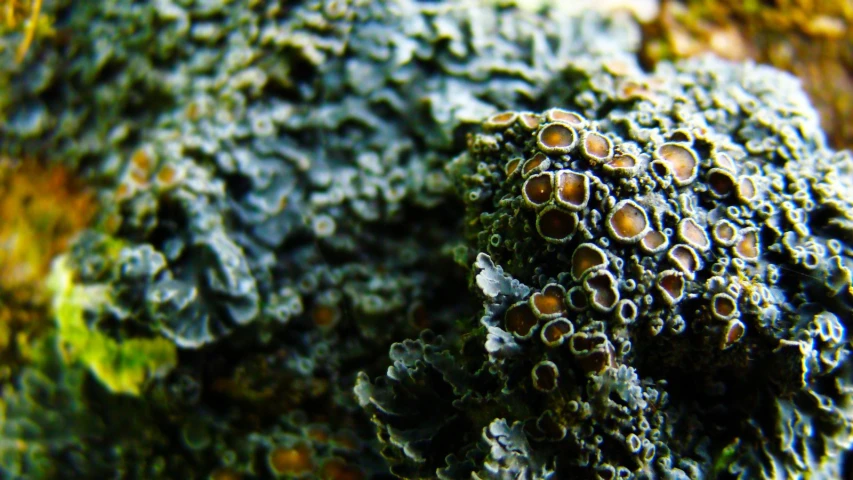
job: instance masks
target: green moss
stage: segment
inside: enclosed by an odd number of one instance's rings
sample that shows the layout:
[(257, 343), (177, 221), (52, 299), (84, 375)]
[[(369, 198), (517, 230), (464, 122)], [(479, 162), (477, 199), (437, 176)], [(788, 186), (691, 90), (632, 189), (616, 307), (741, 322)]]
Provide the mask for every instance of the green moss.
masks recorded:
[(164, 374), (175, 366), (177, 361), (176, 346), (164, 338), (140, 338), (124, 341), (119, 341), (88, 327), (84, 320), (84, 310), (104, 305), (110, 299), (105, 287), (82, 286), (74, 283), (74, 274), (63, 255), (54, 262), (48, 282), (53, 300), (53, 310), (55, 317), (60, 347), (67, 361), (81, 361), (111, 392), (138, 395), (146, 379)]

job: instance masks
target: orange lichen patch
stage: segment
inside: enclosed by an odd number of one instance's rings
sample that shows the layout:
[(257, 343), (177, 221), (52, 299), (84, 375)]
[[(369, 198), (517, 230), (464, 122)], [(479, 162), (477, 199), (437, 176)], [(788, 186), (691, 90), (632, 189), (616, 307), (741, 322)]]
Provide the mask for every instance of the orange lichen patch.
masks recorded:
[(588, 307), (588, 301), (587, 296), (580, 286), (576, 286), (569, 290), (566, 296), (566, 303), (569, 308), (577, 312), (580, 312), (584, 310)]
[(145, 149), (141, 148), (135, 151), (132, 155), (130, 161), (132, 166), (142, 172), (146, 173), (150, 172), (153, 165), (153, 160), (148, 152)]
[(712, 236), (715, 242), (719, 243), (720, 245), (728, 247), (733, 245), (736, 239), (737, 233), (734, 225), (729, 220), (723, 220), (715, 224), (712, 230)]
[(633, 243), (638, 241), (648, 233), (649, 229), (649, 222), (645, 210), (632, 200), (625, 200), (616, 204), (607, 217), (607, 224), (609, 232), (615, 240), (625, 243)]
[(699, 251), (706, 251), (710, 246), (710, 240), (704, 228), (697, 223), (693, 218), (687, 218), (680, 221), (677, 228), (677, 235), (680, 240), (688, 244)]
[(607, 347), (606, 349), (598, 350), (592, 352), (588, 354), (579, 356), (578, 363), (583, 370), (587, 373), (594, 373), (599, 374), (605, 370), (608, 367), (614, 364), (611, 350)]
[(550, 165), (550, 161), (545, 155), (541, 153), (537, 153), (532, 157), (525, 162), (522, 167), (522, 175), (525, 177), (529, 176), (532, 173), (537, 170), (541, 170), (546, 168)]
[(114, 197), (116, 201), (122, 201), (127, 199), (131, 197), (136, 190), (136, 188), (130, 184), (125, 182), (119, 184), (114, 193)]
[(561, 318), (548, 322), (543, 328), (540, 335), (543, 342), (550, 347), (554, 347), (562, 344), (566, 338), (572, 335), (574, 330), (573, 324), (564, 318)]
[(542, 206), (550, 202), (553, 191), (554, 178), (552, 172), (544, 172), (528, 178), (523, 185), (522, 190), (522, 195), (527, 205), (534, 208)]
[(522, 301), (515, 304), (509, 308), (505, 314), (504, 319), (505, 330), (511, 333), (518, 338), (529, 338), (538, 323), (538, 319), (527, 302)]
[(612, 349), (605, 335), (601, 333), (586, 334), (581, 332), (576, 334), (571, 337), (569, 346), (572, 353), (577, 356), (578, 362), (582, 369), (588, 373), (600, 373), (612, 364)]
[(517, 170), (519, 165), (521, 161), (521, 158), (513, 158), (506, 163), (505, 170), (506, 176), (509, 177), (513, 175)]
[(636, 99), (647, 100), (653, 100), (655, 96), (652, 90), (643, 84), (633, 80), (622, 81), (619, 85), (617, 93), (619, 99), (624, 100)]
[(715, 167), (723, 169), (728, 171), (734, 174), (737, 170), (735, 164), (733, 160), (728, 154), (724, 153), (717, 153), (713, 158), (713, 163)]
[(514, 112), (503, 112), (494, 115), (488, 118), (483, 125), (485, 129), (490, 131), (501, 130), (508, 128), (515, 122), (518, 117), (518, 114)]
[(227, 468), (221, 468), (212, 472), (209, 477), (210, 480), (242, 480), (242, 475), (235, 471), (231, 469)]
[(608, 164), (610, 168), (618, 169), (633, 169), (638, 163), (637, 159), (633, 155), (627, 154), (620, 154), (612, 159), (612, 161)]
[(306, 474), (313, 471), (314, 467), (311, 450), (307, 445), (301, 444), (291, 448), (278, 447), (272, 450), (268, 456), (268, 464), (273, 473), (280, 476), (287, 475), (297, 475)]
[(571, 210), (580, 210), (586, 207), (590, 195), (589, 178), (585, 175), (569, 170), (559, 170), (556, 174), (556, 199), (557, 203)]
[(696, 154), (693, 149), (684, 145), (676, 143), (667, 143), (660, 146), (656, 152), (656, 156), (663, 161), (668, 164), (672, 173), (674, 182), (678, 186), (684, 186), (694, 181), (697, 175), (699, 162)]
[(593, 307), (600, 311), (610, 311), (618, 300), (618, 292), (614, 289), (601, 287), (599, 288), (593, 283), (594, 290), (592, 296), (592, 303)]
[(724, 350), (741, 340), (745, 333), (745, 328), (744, 324), (737, 320), (731, 320), (724, 329), (720, 347)]
[(604, 171), (615, 175), (626, 176), (631, 176), (635, 174), (640, 163), (634, 155), (626, 154), (619, 154), (614, 156), (610, 162), (606, 163), (603, 167)]
[(576, 132), (569, 124), (561, 122), (556, 122), (547, 125), (540, 130), (537, 138), (539, 148), (546, 153), (561, 154), (569, 153), (576, 145), (578, 136)]
[(578, 246), (575, 250), (572, 256), (572, 267), (571, 272), (572, 278), (576, 281), (580, 281), (586, 273), (598, 270), (607, 266), (608, 262), (607, 258), (603, 250), (591, 243), (585, 243)]
[(682, 273), (674, 270), (666, 270), (658, 275), (656, 286), (661, 293), (664, 301), (670, 306), (675, 304), (682, 300), (684, 292), (684, 281)]
[(719, 168), (712, 168), (708, 173), (708, 184), (710, 192), (719, 198), (723, 198), (732, 193), (735, 189), (736, 180), (733, 174), (726, 170)]
[(556, 122), (562, 122), (577, 128), (583, 127), (585, 125), (586, 121), (583, 116), (575, 112), (555, 108), (546, 112), (546, 117), (549, 121)]
[(537, 129), (540, 125), (541, 122), (539, 116), (531, 113), (521, 113), (518, 118), (519, 124), (524, 128), (531, 131)]
[(569, 346), (572, 353), (576, 355), (580, 355), (588, 353), (595, 350), (606, 348), (607, 342), (607, 336), (598, 332), (590, 334), (579, 332), (571, 337)]
[(320, 469), (320, 479), (325, 480), (363, 480), (365, 477), (364, 473), (356, 467), (348, 464), (343, 460), (336, 457), (325, 462)]
[(11, 348), (0, 348), (0, 364), (9, 365), (22, 361), (26, 344), (16, 348), (10, 345), (16, 341), (29, 342), (51, 324), (46, 313), (48, 298), (45, 282), (53, 257), (67, 249), (70, 241), (76, 234), (91, 223), (96, 211), (95, 196), (76, 181), (71, 172), (60, 166), (46, 166), (33, 158), (18, 162), (0, 157), (0, 323), (0, 346), (5, 345)]
[[(661, 7), (654, 21), (644, 25), (646, 41), (643, 53), (647, 60), (666, 58), (678, 58), (695, 55), (711, 50), (724, 58), (732, 60), (745, 60), (747, 48), (746, 40), (733, 24), (734, 18), (712, 24), (706, 19), (710, 12), (720, 12), (718, 3), (695, 2), (703, 15), (690, 14), (690, 7), (680, 2), (661, 2)], [(728, 15), (736, 14), (727, 8), (721, 10)], [(708, 9), (709, 4), (716, 8)], [(736, 2), (745, 6), (745, 2)]]
[(758, 259), (760, 248), (757, 229), (752, 228), (741, 230), (740, 235), (740, 239), (736, 244), (734, 250), (735, 255), (738, 257), (748, 261), (755, 261)]
[(714, 318), (721, 320), (728, 320), (732, 318), (737, 311), (737, 306), (735, 300), (730, 295), (724, 294), (717, 294), (712, 298), (711, 307), (711, 311)]
[(556, 389), (558, 384), (559, 372), (558, 368), (553, 362), (547, 361), (543, 361), (533, 367), (531, 374), (533, 386), (538, 390), (544, 392), (550, 392)]
[(536, 223), (537, 231), (545, 240), (556, 243), (563, 243), (569, 240), (576, 230), (578, 222), (577, 216), (574, 212), (570, 212), (554, 206), (548, 206), (537, 217)]
[[(168, 189), (176, 186), (186, 178), (186, 169), (167, 163), (162, 163), (154, 177), (155, 185), (161, 189)], [(286, 197), (282, 197), (286, 201)]]
[(560, 316), (566, 312), (566, 307), (564, 302), (564, 298), (566, 293), (564, 288), (558, 284), (549, 284), (540, 292), (534, 293), (530, 298), (530, 306), (534, 313), (540, 318), (552, 318)]
[(148, 184), (149, 176), (148, 172), (138, 169), (131, 169), (129, 173), (129, 179), (134, 183), (139, 186), (147, 186)]
[(585, 278), (583, 286), (589, 295), (589, 301), (593, 308), (602, 312), (609, 312), (614, 308), (619, 300), (619, 293), (616, 287), (616, 280), (610, 272), (600, 270), (590, 274)]
[(754, 181), (749, 177), (742, 177), (737, 185), (737, 196), (742, 202), (747, 203), (753, 200), (757, 195), (757, 190), (755, 186)]
[(695, 272), (700, 268), (700, 260), (695, 250), (689, 246), (679, 244), (670, 249), (667, 255), (668, 259), (689, 279), (693, 279)]
[(177, 170), (172, 166), (167, 164), (160, 168), (156, 175), (156, 180), (159, 186), (169, 186), (173, 185), (177, 183), (179, 174)]
[(341, 316), (341, 312), (337, 307), (329, 305), (315, 305), (311, 310), (311, 318), (315, 325), (322, 328), (327, 328), (332, 327), (337, 324)]
[(584, 156), (592, 162), (596, 164), (606, 163), (610, 161), (613, 155), (613, 146), (610, 139), (596, 132), (585, 132), (581, 144), (581, 150)]
[(640, 246), (643, 251), (649, 254), (657, 253), (663, 250), (667, 247), (669, 242), (667, 237), (663, 233), (656, 231), (650, 231), (645, 235), (644, 235), (640, 242)]

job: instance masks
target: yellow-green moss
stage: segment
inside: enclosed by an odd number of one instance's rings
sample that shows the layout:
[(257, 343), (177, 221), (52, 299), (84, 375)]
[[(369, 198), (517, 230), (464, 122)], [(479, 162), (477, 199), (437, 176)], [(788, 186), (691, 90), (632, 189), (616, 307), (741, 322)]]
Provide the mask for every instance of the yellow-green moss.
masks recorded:
[(74, 274), (67, 264), (66, 257), (61, 256), (54, 262), (48, 283), (53, 296), (53, 311), (56, 322), (60, 350), (67, 361), (81, 361), (109, 389), (116, 393), (139, 394), (144, 382), (151, 377), (163, 375), (175, 366), (177, 359), (176, 346), (166, 339), (161, 337), (119, 341), (88, 327), (84, 319), (84, 310), (97, 309), (110, 299), (105, 287), (77, 285), (74, 281)]

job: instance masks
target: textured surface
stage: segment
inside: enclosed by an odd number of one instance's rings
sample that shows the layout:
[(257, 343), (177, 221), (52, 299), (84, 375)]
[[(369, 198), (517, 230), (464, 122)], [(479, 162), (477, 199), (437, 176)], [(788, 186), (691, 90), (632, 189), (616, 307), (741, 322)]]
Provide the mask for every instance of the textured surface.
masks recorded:
[(97, 208), (92, 193), (81, 186), (69, 169), (61, 166), (48, 167), (32, 159), (13, 161), (7, 158), (0, 158), (0, 353), (0, 380), (10, 380), (32, 354), (32, 343), (50, 328), (52, 323), (49, 318), (50, 293), (47, 289), (44, 280), (50, 269), (51, 259), (68, 248), (70, 242), (81, 230), (89, 225)]
[[(476, 275), (474, 283), (484, 301), (484, 314), (462, 348), (424, 339), (392, 347), (393, 368), (373, 385), (363, 376), (356, 391), (376, 422), (398, 472), (417, 464), (422, 479), (451, 469), (448, 478), (465, 478), (451, 453), (469, 451), (466, 466), (483, 478), (561, 478), (575, 476), (609, 478), (796, 478), (808, 474), (823, 478), (839, 478), (842, 454), (853, 440), (853, 410), (845, 328), (851, 311), (850, 194), (838, 181), (850, 175), (851, 155), (827, 149), (814, 112), (795, 79), (773, 69), (705, 59), (660, 68), (648, 76), (629, 66), (571, 69), (554, 88), (556, 110), (498, 114), (483, 123), (484, 132), (469, 137), (468, 151), (449, 167), (467, 204), (467, 225)], [(407, 400), (415, 388), (454, 393), (438, 405), (447, 424), (438, 423)], [(423, 440), (436, 428), (460, 445)], [(400, 348), (413, 352), (402, 362)]]
[(627, 17), (527, 12), (475, 2), (353, 1), (245, 2), (177, 0), (98, 2), (55, 0), (42, 4), (56, 34), (35, 40), (21, 63), (13, 62), (20, 31), (2, 36), (3, 154), (38, 157), (74, 170), (94, 188), (102, 206), (95, 222), (55, 263), (51, 277), (55, 324), (12, 383), (3, 384), (0, 470), (8, 478), (245, 478), (385, 478), (391, 473), (414, 478), (659, 478), (836, 476), (851, 434), (846, 328), (850, 318), (850, 198), (841, 185), (850, 174), (850, 156), (826, 149), (815, 113), (794, 79), (774, 69), (707, 59), (642, 73), (634, 60), (639, 31)]
[(705, 52), (712, 52), (725, 58), (736, 60), (750, 59), (768, 63), (795, 74), (803, 79), (805, 88), (821, 114), (822, 124), (832, 144), (839, 148), (850, 148), (853, 144), (853, 131), (850, 113), (853, 109), (853, 5), (847, 0), (812, 1), (808, 0), (787, 0), (771, 2), (757, 2), (694, 0), (662, 0), (659, 15), (645, 24), (643, 54), (649, 62), (665, 59), (685, 58)]
[[(78, 238), (54, 270), (58, 341), (71, 365), (99, 385), (98, 395), (75, 389), (75, 401), (83, 405), (123, 394), (136, 394), (166, 432), (183, 430), (196, 410), (221, 433), (182, 461), (183, 442), (157, 464), (158, 476), (184, 479), (188, 467), (197, 475), (272, 476), (269, 464), (255, 462), (256, 452), (241, 449), (251, 434), (268, 435), (270, 426), (297, 410), (331, 429), (361, 427), (351, 389), (358, 369), (381, 373), (388, 346), (427, 327), (447, 333), (455, 320), (471, 312), (454, 247), (461, 239), (461, 208), (443, 167), (465, 147), (465, 136), (486, 116), (517, 105), (541, 107), (542, 93), (562, 68), (582, 57), (625, 52), (638, 46), (638, 29), (628, 19), (534, 14), (472, 2), (458, 5), (407, 1), (205, 2), (181, 1), (84, 3), (45, 0), (41, 13), (54, 21), (55, 35), (36, 39), (20, 64), (12, 58), (22, 36), (18, 30), (2, 38), (3, 122), (0, 126), (0, 146), (5, 154), (37, 156), (72, 167), (97, 189), (102, 207), (95, 228)], [(111, 471), (110, 459), (70, 467), (48, 454), (45, 468), (93, 475)], [(311, 466), (311, 476), (322, 470), (325, 461), (289, 444), (278, 460)], [(353, 453), (363, 472), (382, 472), (383, 466), (368, 454)], [(13, 458), (3, 468), (26, 477)], [(327, 476), (345, 478), (346, 469), (334, 467)], [(25, 441), (39, 446), (38, 428)], [(136, 476), (154, 475), (141, 463)], [(361, 446), (371, 443), (370, 432), (358, 439)], [(158, 400), (161, 389), (174, 393)]]
[[(636, 31), (591, 18), (548, 21), (528, 14), (395, 2), (387, 5), (309, 2), (294, 8), (192, 4), (185, 8), (164, 1), (150, 5), (79, 6), (65, 12), (69, 29), (88, 25), (89, 36), (74, 36), (66, 48), (76, 53), (69, 66), (57, 60), (59, 49), (34, 52), (30, 72), (42, 81), (19, 75), (11, 93), (20, 100), (9, 109), (10, 121), (2, 127), (3, 144), (11, 153), (37, 152), (77, 166), (105, 184), (104, 195), (114, 210), (104, 214), (104, 231), (129, 244), (118, 263), (136, 262), (151, 282), (137, 293), (140, 303), (115, 306), (134, 313), (138, 321), (160, 331), (180, 346), (192, 348), (211, 342), (237, 326), (260, 320), (283, 323), (318, 304), (334, 309), (344, 295), (355, 317), (368, 319), (408, 309), (430, 279), (418, 277), (424, 261), (434, 261), (424, 249), (450, 236), (440, 230), (455, 226), (452, 214), (435, 207), (448, 187), (440, 166), (458, 150), (466, 128), (500, 108), (532, 102), (557, 69), (581, 53), (627, 49)], [(87, 281), (99, 280), (96, 266), (79, 266)], [(84, 250), (81, 262), (103, 263)], [(143, 272), (122, 272), (134, 283)]]

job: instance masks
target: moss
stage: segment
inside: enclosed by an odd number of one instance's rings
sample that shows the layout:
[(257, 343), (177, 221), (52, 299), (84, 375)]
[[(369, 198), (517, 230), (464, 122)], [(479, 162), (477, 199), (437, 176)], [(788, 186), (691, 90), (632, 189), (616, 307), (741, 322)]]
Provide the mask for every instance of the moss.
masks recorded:
[(97, 286), (83, 286), (75, 284), (73, 271), (69, 267), (65, 257), (58, 257), (50, 273), (49, 286), (53, 296), (52, 306), (55, 317), (59, 343), (67, 361), (81, 361), (110, 390), (116, 393), (139, 395), (145, 381), (150, 378), (163, 375), (177, 364), (177, 349), (173, 343), (164, 338), (135, 338), (123, 341), (116, 340), (99, 331), (89, 328), (84, 319), (84, 310), (97, 309), (108, 301), (106, 290)]

